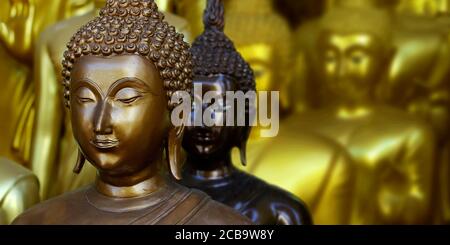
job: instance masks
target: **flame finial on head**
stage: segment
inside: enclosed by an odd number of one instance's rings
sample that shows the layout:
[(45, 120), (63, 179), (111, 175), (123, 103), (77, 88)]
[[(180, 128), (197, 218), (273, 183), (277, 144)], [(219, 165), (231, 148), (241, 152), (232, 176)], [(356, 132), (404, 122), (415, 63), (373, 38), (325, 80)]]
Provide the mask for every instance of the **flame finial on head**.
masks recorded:
[(224, 29), (224, 7), (222, 1), (223, 0), (208, 0), (206, 8), (204, 12), (203, 21), (205, 28), (205, 29), (212, 28), (216, 28), (221, 31), (225, 30)]
[(219, 74), (226, 75), (233, 77), (236, 81), (240, 90), (244, 91), (255, 90), (255, 81), (253, 72), (250, 66), (243, 58), (236, 49), (232, 41), (224, 34), (224, 8), (221, 0), (208, 0), (206, 9), (204, 12), (205, 31), (198, 37), (196, 39), (192, 45), (191, 52), (193, 56), (194, 68), (194, 75), (200, 76), (219, 75)]

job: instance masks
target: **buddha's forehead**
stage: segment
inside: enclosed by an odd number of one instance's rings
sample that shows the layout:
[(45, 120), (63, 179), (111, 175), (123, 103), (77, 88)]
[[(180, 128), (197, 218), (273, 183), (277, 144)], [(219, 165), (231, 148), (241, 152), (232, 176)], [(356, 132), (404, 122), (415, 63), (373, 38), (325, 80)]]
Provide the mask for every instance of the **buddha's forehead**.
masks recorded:
[(125, 78), (136, 78), (142, 81), (155, 91), (160, 91), (163, 89), (163, 85), (159, 77), (159, 72), (151, 62), (145, 58), (138, 55), (122, 55), (118, 56), (105, 57), (95, 56), (83, 56), (75, 62), (71, 77), (71, 83), (75, 83), (84, 80), (88, 80), (96, 84), (101, 88), (107, 88), (119, 80)]
[(330, 31), (325, 33), (322, 37), (327, 46), (330, 46), (340, 51), (346, 51), (357, 48), (362, 49), (371, 49), (376, 46), (376, 40), (375, 36), (367, 32), (355, 32), (343, 33)]
[(221, 94), (225, 95), (227, 91), (234, 91), (237, 89), (236, 86), (235, 81), (232, 77), (219, 74), (220, 75), (202, 76), (195, 76), (193, 80), (194, 90), (197, 85), (198, 88), (201, 84), (202, 92), (203, 94), (207, 92), (216, 92), (217, 94)]

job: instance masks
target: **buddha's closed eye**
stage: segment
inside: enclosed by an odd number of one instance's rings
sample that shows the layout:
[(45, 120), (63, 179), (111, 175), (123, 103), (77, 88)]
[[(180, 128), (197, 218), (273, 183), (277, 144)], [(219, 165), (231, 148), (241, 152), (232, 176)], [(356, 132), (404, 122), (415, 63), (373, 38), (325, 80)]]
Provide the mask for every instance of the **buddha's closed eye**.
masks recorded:
[(126, 104), (131, 104), (142, 98), (144, 94), (140, 91), (133, 88), (127, 87), (125, 88), (123, 88), (117, 92), (114, 98), (117, 101)]
[(96, 102), (96, 97), (94, 93), (93, 93), (89, 88), (83, 87), (79, 89), (78, 88), (76, 95), (77, 101), (84, 104), (85, 103), (92, 103)]

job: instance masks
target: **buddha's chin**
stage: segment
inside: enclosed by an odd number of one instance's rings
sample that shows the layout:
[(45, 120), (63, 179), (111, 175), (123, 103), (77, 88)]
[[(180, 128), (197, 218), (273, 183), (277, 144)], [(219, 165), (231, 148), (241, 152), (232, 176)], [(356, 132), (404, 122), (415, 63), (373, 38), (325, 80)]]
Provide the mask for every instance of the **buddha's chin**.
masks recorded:
[(119, 164), (119, 158), (115, 156), (112, 154), (101, 153), (101, 154), (96, 155), (92, 161), (91, 160), (92, 163), (97, 169), (105, 171), (109, 171), (113, 170), (117, 168)]

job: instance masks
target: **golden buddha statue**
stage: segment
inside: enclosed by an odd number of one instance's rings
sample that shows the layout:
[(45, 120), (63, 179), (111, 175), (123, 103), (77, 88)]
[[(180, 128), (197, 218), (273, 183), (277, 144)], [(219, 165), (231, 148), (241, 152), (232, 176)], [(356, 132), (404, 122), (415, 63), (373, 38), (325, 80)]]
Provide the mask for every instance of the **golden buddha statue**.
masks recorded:
[(0, 92), (0, 112), (5, 119), (0, 121), (0, 155), (8, 158), (28, 168), (35, 169), (31, 163), (32, 147), (32, 139), (34, 134), (35, 120), (35, 85), (32, 78), (32, 61), (34, 46), (40, 32), (48, 25), (68, 15), (68, 11), (77, 9), (80, 10), (84, 5), (80, 2), (76, 8), (71, 8), (72, 1), (43, 1), (39, 0), (35, 1), (23, 0), (25, 1), (1, 1), (0, 6), (1, 11), (0, 24), (0, 72), (3, 76), (3, 82), (4, 88)]
[(435, 150), (433, 132), (425, 123), (398, 109), (378, 103), (376, 99), (376, 89), (385, 74), (386, 64), (390, 63), (395, 54), (393, 46), (391, 24), (388, 12), (374, 8), (360, 7), (334, 7), (320, 20), (320, 29), (317, 36), (314, 61), (316, 76), (310, 78), (316, 91), (320, 91), (320, 107), (316, 110), (303, 113), (284, 122), (292, 127), (318, 133), (338, 142), (348, 150), (355, 162), (356, 172), (355, 206), (352, 212), (352, 224), (417, 224), (430, 223), (432, 218), (431, 212), (433, 195), (432, 191)]
[[(423, 118), (434, 127), (437, 136), (438, 158), (436, 168), (436, 181), (433, 189), (440, 194), (436, 199), (435, 214), (435, 223), (450, 223), (450, 207), (449, 196), (450, 188), (449, 181), (450, 177), (449, 166), (449, 133), (448, 126), (450, 122), (449, 118), (450, 104), (449, 98), (450, 72), (450, 0), (417, 0), (409, 1), (401, 0), (394, 10), (401, 29), (398, 33), (402, 35), (397, 39), (396, 44), (399, 51), (390, 73), (389, 82), (385, 87), (389, 92), (389, 102)], [(408, 95), (398, 98), (395, 94), (402, 90), (406, 90)]]
[[(60, 97), (60, 86), (57, 78), (62, 73), (62, 67), (59, 61), (62, 59), (66, 44), (69, 40), (72, 34), (77, 30), (85, 23), (96, 16), (101, 7), (105, 6), (106, 0), (95, 0), (93, 9), (85, 14), (80, 16), (76, 16), (57, 23), (43, 32), (36, 48), (35, 77), (35, 81), (38, 89), (37, 94), (37, 116), (36, 127), (37, 129), (33, 144), (33, 154), (32, 162), (36, 172), (41, 180), (43, 197), (54, 196), (90, 183), (95, 177), (95, 168), (89, 167), (81, 174), (75, 177), (72, 173), (69, 165), (63, 163), (75, 161), (77, 156), (76, 151), (76, 144), (73, 139), (70, 124), (70, 120), (64, 110)], [(166, 14), (166, 20), (184, 34), (185, 38), (189, 39), (189, 29), (186, 21), (179, 17), (172, 14)], [(58, 185), (49, 185), (50, 180), (54, 181), (56, 177)]]
[(25, 0), (21, 1), (0, 1), (0, 7), (1, 11), (0, 18), (0, 72), (3, 77), (3, 88), (0, 92), (0, 113), (5, 120), (1, 120), (0, 125), (0, 155), (14, 160), (14, 161), (31, 168), (30, 164), (31, 150), (35, 113), (34, 103), (35, 99), (34, 86), (31, 76), (32, 58), (33, 48), (40, 32), (48, 25), (64, 17), (66, 13), (64, 10), (71, 1), (63, 1), (57, 0), (49, 2), (42, 0)]
[[(450, 174), (442, 175), (441, 169), (447, 169), (448, 160), (446, 160), (446, 156), (449, 134), (448, 128), (449, 120), (449, 107), (450, 55), (450, 20), (448, 0), (400, 0), (396, 1), (380, 0), (373, 0), (365, 4), (388, 12), (394, 37), (392, 41), (395, 51), (392, 62), (386, 63), (388, 67), (386, 78), (380, 85), (378, 95), (381, 101), (400, 108), (424, 119), (434, 128), (437, 142), (436, 162), (440, 162), (435, 167), (435, 181), (433, 189), (437, 193), (445, 193), (449, 191), (448, 181)], [(450, 212), (449, 204), (437, 207), (446, 197), (436, 197), (434, 204), (436, 223), (441, 223), (442, 214)], [(354, 5), (358, 1), (340, 0), (341, 4)]]
[(46, 201), (26, 211), (15, 220), (13, 224), (204, 224), (250, 224), (249, 220), (222, 204), (216, 202), (202, 192), (183, 187), (166, 178), (160, 169), (164, 163), (163, 152), (167, 153), (167, 159), (170, 171), (175, 178), (180, 177), (182, 159), (181, 142), (185, 126), (175, 126), (169, 123), (170, 113), (179, 103), (171, 99), (173, 94), (184, 93), (189, 97), (192, 83), (192, 61), (188, 45), (183, 39), (183, 35), (176, 32), (175, 28), (167, 23), (153, 0), (108, 0), (106, 6), (100, 10), (100, 15), (83, 26), (71, 38), (63, 60), (63, 79), (65, 104), (70, 110), (73, 133), (79, 147), (78, 158), (74, 171), (79, 174), (86, 160), (93, 164), (98, 171), (98, 175), (94, 184)]
[(0, 158), (0, 225), (10, 224), (18, 215), (35, 204), (39, 202), (39, 183), (35, 175), (25, 168), (14, 162), (5, 158)]

